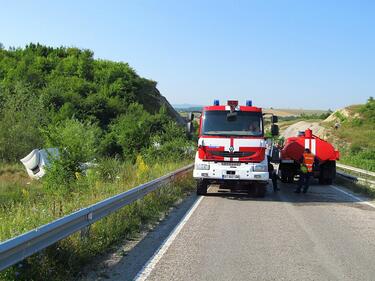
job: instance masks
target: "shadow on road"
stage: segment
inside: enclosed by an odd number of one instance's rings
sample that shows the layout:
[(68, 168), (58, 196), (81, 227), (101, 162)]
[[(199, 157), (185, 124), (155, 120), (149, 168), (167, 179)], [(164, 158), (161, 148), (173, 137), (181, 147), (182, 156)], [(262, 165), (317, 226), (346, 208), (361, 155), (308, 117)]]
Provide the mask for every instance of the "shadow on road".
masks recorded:
[(231, 200), (244, 201), (259, 201), (270, 202), (274, 201), (281, 202), (286, 202), (301, 206), (306, 205), (333, 204), (342, 204), (342, 203), (354, 205), (355, 207), (359, 204), (352, 204), (360, 201), (341, 193), (330, 186), (319, 185), (317, 182), (313, 181), (310, 186), (309, 191), (305, 194), (302, 193), (298, 194), (294, 193), (295, 188), (297, 187), (297, 183), (289, 184), (279, 182), (280, 191), (274, 192), (271, 185), (268, 185), (265, 197), (259, 198), (248, 195), (247, 187), (239, 187), (233, 190), (220, 186), (211, 186), (207, 195), (207, 197), (220, 197)]

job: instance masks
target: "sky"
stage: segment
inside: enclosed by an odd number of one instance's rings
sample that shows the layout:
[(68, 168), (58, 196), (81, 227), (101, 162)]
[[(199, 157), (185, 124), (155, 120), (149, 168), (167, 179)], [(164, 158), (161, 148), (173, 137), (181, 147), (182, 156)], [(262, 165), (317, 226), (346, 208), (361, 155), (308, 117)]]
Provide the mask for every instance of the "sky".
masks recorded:
[(157, 81), (160, 92), (173, 104), (186, 104), (206, 105), (218, 98), (223, 104), (228, 99), (236, 99), (243, 103), (250, 98), (256, 106), (280, 108), (337, 109), (351, 104), (364, 103), (369, 96), (375, 96), (375, 1), (357, 0), (350, 1), (308, 0), (210, 1), (137, 0), (131, 1), (69, 1), (6, 1), (0, 0), (0, 42), (6, 47), (22, 47), (31, 42), (54, 46), (70, 46), (93, 50), (96, 58), (127, 62), (139, 75)]

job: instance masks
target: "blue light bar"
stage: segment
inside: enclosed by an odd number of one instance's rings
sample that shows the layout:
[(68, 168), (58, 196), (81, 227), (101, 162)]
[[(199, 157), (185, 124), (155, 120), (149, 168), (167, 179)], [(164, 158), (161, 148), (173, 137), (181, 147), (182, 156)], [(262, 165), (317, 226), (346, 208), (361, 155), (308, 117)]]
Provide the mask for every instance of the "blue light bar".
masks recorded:
[(252, 101), (251, 100), (247, 100), (246, 102), (246, 106), (252, 106)]
[(220, 104), (219, 100), (214, 100), (214, 106), (219, 106)]

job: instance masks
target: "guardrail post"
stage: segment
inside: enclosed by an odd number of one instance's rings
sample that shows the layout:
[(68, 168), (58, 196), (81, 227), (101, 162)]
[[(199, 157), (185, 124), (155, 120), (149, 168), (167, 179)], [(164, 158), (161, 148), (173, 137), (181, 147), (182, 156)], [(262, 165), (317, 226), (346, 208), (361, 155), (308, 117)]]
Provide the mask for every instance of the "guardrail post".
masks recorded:
[(89, 213), (88, 213), (86, 218), (89, 223), (90, 223), (89, 225), (85, 227), (80, 230), (80, 236), (81, 240), (87, 240), (89, 238), (91, 225), (91, 221), (93, 217), (93, 213), (91, 212)]

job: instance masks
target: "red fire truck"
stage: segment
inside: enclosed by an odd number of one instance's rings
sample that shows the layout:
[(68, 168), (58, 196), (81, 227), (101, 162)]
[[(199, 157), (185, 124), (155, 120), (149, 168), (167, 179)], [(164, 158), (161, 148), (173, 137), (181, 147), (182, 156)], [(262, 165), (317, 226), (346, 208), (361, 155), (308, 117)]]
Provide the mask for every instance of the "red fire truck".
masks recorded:
[(310, 149), (317, 159), (317, 164), (314, 168), (314, 173), (313, 171), (314, 178), (318, 178), (320, 184), (332, 184), (336, 174), (336, 162), (340, 157), (340, 153), (333, 146), (333, 145), (313, 134), (311, 129), (308, 129), (303, 132), (300, 132), (298, 136), (286, 139), (285, 144), (281, 152), (281, 159), (279, 167), (279, 172), (281, 180), (284, 182), (293, 183), (295, 175), (298, 175), (300, 168), (300, 160), (306, 148)]
[[(207, 188), (210, 183), (218, 183), (231, 188), (239, 184), (247, 186), (250, 193), (256, 196), (264, 196), (269, 178), (268, 165), (268, 160), (266, 156), (266, 141), (264, 135), (264, 123), (262, 109), (258, 107), (252, 106), (252, 101), (247, 101), (245, 106), (238, 105), (238, 101), (233, 100), (229, 100), (226, 105), (220, 105), (219, 101), (215, 100), (213, 106), (208, 106), (204, 107), (200, 118), (199, 130), (198, 149), (196, 153), (193, 175), (197, 182), (197, 195), (203, 195), (207, 193)], [(275, 123), (277, 122), (277, 116), (272, 116), (272, 122), (271, 131), (273, 135), (278, 134), (278, 127)]]

